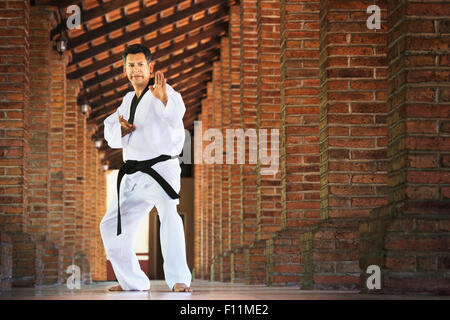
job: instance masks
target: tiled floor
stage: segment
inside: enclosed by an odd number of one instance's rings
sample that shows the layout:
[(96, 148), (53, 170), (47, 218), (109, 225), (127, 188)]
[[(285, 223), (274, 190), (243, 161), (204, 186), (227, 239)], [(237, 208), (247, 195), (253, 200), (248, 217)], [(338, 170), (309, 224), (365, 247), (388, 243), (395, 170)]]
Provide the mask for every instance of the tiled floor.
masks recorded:
[(450, 300), (450, 296), (416, 296), (394, 295), (360, 294), (356, 291), (351, 292), (345, 291), (302, 291), (297, 287), (268, 287), (264, 285), (253, 285), (235, 284), (219, 282), (213, 282), (202, 280), (195, 280), (191, 285), (193, 293), (176, 293), (170, 292), (164, 281), (154, 281), (151, 282), (151, 290), (143, 292), (109, 292), (108, 288), (118, 283), (115, 282), (99, 282), (87, 285), (82, 285), (81, 289), (70, 290), (65, 285), (53, 286), (43, 286), (39, 288), (15, 288), (0, 293), (0, 300), (10, 299), (19, 300), (24, 299), (31, 300), (35, 299), (44, 300), (381, 300), (404, 300), (427, 299)]

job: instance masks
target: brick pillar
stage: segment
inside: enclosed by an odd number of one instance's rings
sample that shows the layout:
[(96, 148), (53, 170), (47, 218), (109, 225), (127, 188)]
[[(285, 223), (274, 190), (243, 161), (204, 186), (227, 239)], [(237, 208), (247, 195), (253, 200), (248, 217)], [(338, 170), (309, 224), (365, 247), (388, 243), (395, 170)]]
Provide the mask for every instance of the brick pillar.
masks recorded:
[[(382, 24), (382, 29), (377, 31), (368, 29), (366, 23), (368, 16), (366, 10), (374, 1), (321, 1), (321, 55), (320, 59), (322, 80), (321, 87), (321, 146), (322, 218), (350, 218), (367, 217), (371, 209), (386, 202), (386, 141), (386, 68), (386, 25)], [(384, 4), (383, 19), (386, 13), (384, 1), (379, 1), (380, 6)]]
[[(2, 192), (0, 210), (0, 222), (3, 231), (8, 233), (2, 241), (9, 237), (12, 245), (12, 269), (10, 263), (6, 263), (7, 269), (5, 273), (13, 276), (13, 286), (34, 285), (39, 285), (42, 281), (41, 259), (42, 247), (28, 232), (30, 217), (29, 197), (30, 169), (30, 89), (30, 10), (29, 1), (4, 1), (0, 3), (0, 84), (0, 111), (1, 116), (0, 145), (0, 179)], [(11, 285), (7, 278), (7, 286)]]
[(83, 115), (80, 109), (78, 109), (77, 124), (77, 141), (76, 164), (77, 182), (76, 191), (77, 195), (76, 200), (75, 223), (76, 224), (75, 235), (77, 241), (75, 241), (75, 264), (79, 266), (83, 275), (88, 267), (88, 257), (86, 253), (86, 249), (89, 239), (84, 237), (85, 227), (85, 213), (87, 206), (87, 182), (86, 169), (87, 163), (86, 159), (87, 133), (87, 128), (86, 119), (88, 115)]
[(52, 27), (51, 25), (52, 11), (47, 7), (32, 7), (31, 13), (30, 32), (30, 75), (31, 87), (30, 110), (32, 120), (30, 124), (31, 137), (30, 142), (30, 183), (29, 187), (30, 199), (30, 222), (29, 231), (39, 240), (45, 240), (49, 226), (49, 218), (50, 172), (49, 167), (50, 163), (49, 140), (50, 129), (49, 125), (50, 113), (51, 89), (51, 71), (50, 67), (51, 43), (48, 36)]
[(50, 127), (50, 107), (52, 96), (51, 88), (52, 84), (51, 64), (52, 44), (48, 37), (54, 21), (54, 7), (38, 7), (31, 7), (30, 28), (30, 64), (31, 90), (30, 109), (31, 113), (30, 130), (31, 134), (30, 147), (31, 151), (30, 158), (31, 165), (30, 170), (30, 222), (29, 231), (42, 247), (42, 260), (41, 267), (43, 284), (54, 284), (62, 282), (63, 266), (62, 260), (63, 256), (63, 248), (51, 241), (47, 241), (49, 230), (50, 179), (50, 159), (51, 155), (49, 151)]
[[(229, 37), (230, 35), (230, 76), (231, 114), (230, 125), (231, 129), (236, 129), (241, 128), (241, 92), (240, 88), (241, 76), (241, 55), (242, 53), (240, 45), (240, 35), (241, 25), (240, 6), (234, 6), (230, 8)], [(230, 169), (231, 173), (230, 200), (230, 245), (232, 250), (234, 250), (243, 244), (241, 235), (242, 231), (241, 217), (243, 210), (242, 191), (241, 174), (241, 165), (236, 164), (236, 155)], [(234, 146), (234, 154), (237, 155), (237, 148)], [(230, 271), (233, 275), (233, 270)], [(233, 268), (233, 264), (230, 266)]]
[[(281, 104), (280, 93), (281, 87), (280, 64), (280, 1), (274, 0), (258, 0), (258, 49), (258, 88), (257, 101), (258, 111), (257, 115), (258, 121), (258, 152), (257, 179), (258, 183), (257, 202), (257, 239), (266, 239), (272, 237), (274, 232), (281, 229), (281, 172), (279, 162), (280, 153), (272, 155), (271, 149), (272, 143), (272, 136), (277, 129), (278, 133), (276, 137), (278, 150), (279, 148), (279, 133), (281, 129)], [(262, 133), (265, 137), (266, 142), (262, 143)], [(267, 159), (260, 158), (262, 154)], [(277, 161), (277, 166), (273, 163)]]
[(203, 122), (202, 112), (198, 117), (198, 122), (195, 123), (194, 134), (194, 155), (194, 163), (193, 167), (194, 181), (194, 253), (194, 271), (193, 278), (203, 278), (203, 258), (204, 254), (203, 249), (204, 245), (203, 228), (203, 194), (204, 196), (203, 189), (204, 184), (203, 177), (203, 164), (197, 162), (199, 161), (198, 157), (199, 148), (202, 148), (202, 140), (197, 135), (203, 134), (196, 131), (198, 124)]
[(49, 239), (54, 242), (63, 245), (64, 241), (64, 165), (65, 137), (64, 125), (66, 105), (66, 66), (68, 62), (68, 56), (60, 56), (53, 50), (50, 57), (52, 78), (51, 91), (50, 116), (50, 144), (49, 148), (50, 156), (50, 183), (49, 230)]
[(1, 223), (5, 231), (14, 232), (26, 232), (29, 215), (27, 211), (28, 205), (28, 199), (29, 169), (28, 165), (29, 155), (29, 130), (28, 125), (30, 90), (29, 67), (29, 44), (30, 40), (29, 33), (29, 2), (25, 1), (16, 1), (2, 2), (0, 33), (0, 42), (2, 46), (0, 50), (0, 80), (2, 84), (0, 88), (1, 101), (0, 106), (1, 115), (0, 146), (0, 168), (2, 176), (1, 181), (2, 191), (0, 211)]
[[(370, 30), (367, 26), (368, 15), (366, 10), (374, 1), (320, 1), (320, 60), (321, 82), (320, 95), (321, 217), (325, 221), (311, 230), (312, 236), (305, 236), (311, 240), (314, 268), (312, 278), (304, 277), (303, 287), (338, 289), (353, 289), (359, 287), (359, 272), (358, 259), (359, 244), (358, 223), (367, 218), (372, 209), (385, 203), (387, 195), (386, 176), (387, 159), (386, 144), (386, 25), (382, 24), (382, 30)], [(379, 1), (384, 19), (386, 15), (386, 1)]]
[[(217, 154), (217, 148), (215, 152), (216, 161), (220, 162), (212, 164), (212, 177), (211, 181), (212, 185), (212, 230), (211, 228), (212, 236), (212, 257), (215, 261), (213, 268), (214, 272), (212, 276), (212, 280), (220, 280), (221, 266), (219, 256), (221, 254), (222, 242), (222, 194), (221, 190), (222, 178), (222, 165), (220, 160), (221, 158), (223, 164), (223, 154)], [(222, 84), (221, 63), (217, 61), (213, 63), (212, 98), (212, 128), (221, 132), (222, 132), (221, 122), (222, 114), (221, 96)]]
[[(86, 143), (85, 148), (86, 152), (85, 173), (85, 177), (86, 181), (85, 186), (86, 194), (85, 192), (86, 207), (83, 216), (83, 235), (84, 239), (91, 239), (92, 233), (91, 231), (93, 227), (92, 222), (92, 217), (94, 209), (92, 204), (95, 203), (95, 179), (93, 175), (93, 162), (92, 160), (95, 149), (94, 143), (92, 137), (95, 128), (91, 125), (87, 125), (85, 141)], [(92, 241), (86, 241), (84, 250), (90, 265), (84, 270), (83, 277), (83, 281), (87, 283), (92, 281), (93, 264)]]
[[(224, 281), (230, 281), (230, 259), (231, 239), (231, 168), (231, 164), (226, 163), (226, 159), (225, 152), (228, 150), (224, 150), (224, 163), (222, 167), (221, 182), (222, 186), (221, 190), (222, 198), (221, 206), (222, 204), (222, 229), (221, 227), (222, 236), (221, 250), (223, 254), (221, 280)], [(230, 75), (230, 39), (227, 37), (223, 37), (221, 41), (221, 55), (222, 83), (221, 120), (221, 125), (224, 142), (226, 141), (226, 130), (230, 129), (231, 121), (231, 92), (230, 88), (231, 84)]]
[(318, 125), (319, 105), (318, 92), (320, 79), (318, 58), (319, 54), (319, 0), (315, 1), (284, 1), (282, 9), (283, 22), (282, 27), (282, 51), (281, 55), (282, 67), (282, 113), (284, 126), (281, 135), (281, 166), (283, 173), (282, 181), (284, 192), (282, 199), (282, 225), (287, 228), (301, 228), (315, 224), (319, 217), (319, 145), (318, 137), (319, 131)]
[(257, 180), (257, 141), (252, 141), (254, 136), (256, 139), (257, 125), (257, 82), (258, 78), (257, 41), (257, 26), (256, 22), (257, 14), (257, 0), (243, 0), (240, 5), (241, 9), (241, 105), (242, 124), (241, 127), (251, 138), (245, 138), (245, 161), (242, 167), (243, 201), (243, 214), (242, 218), (243, 230), (243, 242), (244, 246), (249, 245), (255, 241), (257, 229), (257, 184), (255, 183)]
[[(198, 278), (200, 274), (200, 270), (201, 264), (200, 265), (201, 253), (201, 227), (201, 208), (200, 183), (201, 165), (194, 163), (192, 167), (194, 179), (194, 234), (193, 232), (194, 239), (193, 243), (194, 249), (193, 274), (193, 279)], [(197, 120), (198, 122), (199, 118), (198, 116)]]
[[(195, 172), (198, 172), (199, 186), (199, 193), (198, 222), (199, 238), (200, 236), (198, 249), (199, 251), (199, 262), (198, 277), (202, 279), (206, 279), (206, 259), (207, 255), (206, 248), (206, 199), (207, 195), (206, 194), (206, 169), (202, 158), (200, 158), (200, 162), (197, 166), (198, 170)], [(204, 125), (206, 121), (205, 113), (206, 113), (205, 109), (203, 108), (206, 104), (206, 100), (202, 100), (202, 111), (199, 115), (199, 122), (202, 126), (200, 132), (196, 132), (201, 136), (196, 139), (199, 148), (203, 151), (203, 143), (202, 138), (204, 129)]]
[(269, 250), (267, 284), (298, 285), (302, 274), (299, 250), (299, 235), (319, 221), (320, 214), (319, 141), (319, 106), (318, 91), (320, 85), (319, 72), (319, 0), (315, 1), (282, 1), (281, 6), (281, 102), (281, 116), (283, 125), (280, 132), (281, 145), (280, 162), (282, 193), (281, 208), (281, 222), (283, 227), (267, 245)]
[[(213, 166), (204, 162), (203, 164), (205, 172), (204, 181), (205, 186), (204, 188), (205, 200), (204, 222), (205, 248), (204, 246), (205, 254), (205, 268), (204, 275), (206, 279), (211, 279), (213, 276), (212, 268), (213, 248), (213, 221), (212, 223), (213, 215), (213, 200), (214, 198), (212, 186), (213, 172)], [(203, 120), (203, 128), (204, 132), (212, 127), (213, 109), (214, 108), (212, 99), (213, 95), (213, 83), (208, 81), (207, 88), (207, 97), (204, 101), (202, 108), (205, 114)], [(203, 140), (203, 151), (209, 143)]]
[[(93, 281), (96, 276), (98, 263), (97, 250), (96, 231), (99, 227), (99, 224), (97, 222), (97, 203), (99, 195), (99, 175), (98, 177), (99, 157), (98, 150), (95, 146), (95, 141), (93, 139), (90, 147), (92, 150), (90, 160), (90, 165), (89, 169), (91, 177), (91, 189), (93, 192), (90, 205), (91, 208), (88, 219), (89, 221), (89, 237), (91, 240), (89, 243), (90, 254), (91, 268), (91, 275)], [(95, 132), (96, 127), (92, 124), (91, 132)]]
[(13, 272), (12, 273), (13, 261), (13, 242), (11, 236), (5, 232), (0, 230), (0, 291), (6, 291), (11, 289)]
[[(361, 225), (361, 287), (364, 292), (449, 294), (448, 280), (450, 273), (450, 255), (448, 250), (450, 241), (450, 187), (450, 156), (448, 152), (450, 148), (450, 116), (449, 57), (449, 26), (450, 4), (446, 1), (388, 1), (388, 19), (389, 35), (388, 58), (389, 63), (388, 76), (388, 154), (390, 162), (388, 173), (389, 204), (372, 211), (368, 222)], [(368, 290), (366, 280), (369, 275), (365, 271), (369, 265), (378, 265), (381, 269), (381, 290)]]
[(77, 127), (79, 108), (77, 101), (77, 97), (81, 87), (80, 81), (76, 80), (67, 80), (66, 97), (66, 108), (64, 116), (64, 177), (64, 247), (66, 252), (64, 260), (64, 264), (65, 268), (74, 263), (75, 263), (75, 247), (80, 238), (76, 238), (76, 200), (78, 195), (77, 188)]
[[(237, 153), (246, 151), (241, 149), (239, 144), (233, 142), (233, 148), (234, 154), (233, 165), (231, 165), (231, 208), (231, 249), (232, 251), (230, 259), (231, 267), (231, 282), (243, 282), (245, 277), (244, 270), (244, 257), (242, 247), (244, 243), (243, 238), (243, 207), (244, 203), (243, 194), (243, 183), (242, 179), (243, 165), (237, 163)], [(231, 68), (230, 72), (231, 86), (231, 128), (234, 130), (241, 129), (243, 124), (242, 103), (242, 56), (243, 54), (241, 45), (242, 39), (242, 24), (241, 5), (230, 7), (230, 20), (229, 24)]]
[(102, 160), (104, 155), (97, 151), (96, 154), (96, 199), (95, 214), (93, 226), (93, 237), (95, 245), (94, 262), (92, 278), (93, 281), (106, 281), (106, 255), (101, 237), (100, 230), (99, 226), (102, 219), (106, 210), (106, 175), (102, 164)]

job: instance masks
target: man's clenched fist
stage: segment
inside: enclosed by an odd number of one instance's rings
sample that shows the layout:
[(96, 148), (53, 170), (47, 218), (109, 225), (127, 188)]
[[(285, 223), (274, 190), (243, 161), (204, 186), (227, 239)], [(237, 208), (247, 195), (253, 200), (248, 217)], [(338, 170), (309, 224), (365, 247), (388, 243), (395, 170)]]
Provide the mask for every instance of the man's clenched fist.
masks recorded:
[(121, 127), (122, 137), (135, 130), (136, 130), (136, 126), (134, 124), (130, 124), (127, 120), (123, 119), (123, 116), (119, 116), (119, 121), (121, 125)]

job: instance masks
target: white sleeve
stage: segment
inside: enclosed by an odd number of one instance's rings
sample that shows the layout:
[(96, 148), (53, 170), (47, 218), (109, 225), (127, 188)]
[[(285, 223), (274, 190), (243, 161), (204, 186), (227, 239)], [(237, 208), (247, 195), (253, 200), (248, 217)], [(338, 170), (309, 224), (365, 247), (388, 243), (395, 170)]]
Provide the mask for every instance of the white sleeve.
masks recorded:
[(118, 149), (126, 147), (127, 136), (122, 137), (121, 125), (119, 121), (119, 115), (124, 115), (124, 111), (123, 108), (124, 104), (127, 99), (127, 94), (123, 99), (121, 104), (114, 113), (107, 117), (104, 121), (104, 137), (110, 147), (113, 148)]
[(114, 113), (107, 117), (104, 121), (104, 137), (108, 144), (111, 148), (122, 148), (122, 144), (121, 127), (119, 120), (119, 110), (116, 110)]
[(162, 119), (172, 127), (176, 127), (183, 124), (182, 120), (186, 110), (181, 94), (175, 91), (168, 95), (168, 101), (166, 106), (157, 98), (155, 98), (156, 102), (156, 112), (160, 117)]

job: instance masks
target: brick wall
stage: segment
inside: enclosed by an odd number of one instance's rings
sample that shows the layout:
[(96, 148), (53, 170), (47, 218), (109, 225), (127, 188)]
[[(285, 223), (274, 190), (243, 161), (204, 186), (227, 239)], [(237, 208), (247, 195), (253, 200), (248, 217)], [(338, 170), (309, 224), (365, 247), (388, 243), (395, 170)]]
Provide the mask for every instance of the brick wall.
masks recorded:
[[(53, 43), (49, 41), (49, 31), (55, 27), (54, 7), (34, 6), (30, 8), (29, 1), (21, 0), (16, 1), (8, 0), (0, 3), (0, 41), (1, 45), (0, 70), (0, 179), (1, 183), (0, 222), (2, 248), (0, 286), (3, 290), (15, 286), (30, 286), (63, 283), (68, 275), (64, 272), (71, 263), (81, 266), (85, 282), (90, 282), (92, 269), (98, 280), (106, 279), (106, 263), (98, 227), (101, 218), (106, 210), (106, 181), (99, 154), (92, 142), (87, 141), (86, 119), (81, 113), (76, 101), (80, 83), (66, 80), (65, 68), (68, 61), (68, 56), (60, 56), (53, 50)], [(85, 150), (91, 147), (92, 163), (84, 162)], [(86, 194), (96, 194), (96, 199), (87, 199)], [(86, 180), (93, 182), (86, 189)], [(88, 250), (93, 245), (94, 251)]]
[[(231, 112), (230, 127), (233, 129), (241, 128), (242, 123), (240, 110), (241, 106), (241, 92), (240, 88), (241, 74), (241, 56), (242, 52), (240, 46), (240, 41), (241, 37), (240, 32), (241, 17), (240, 12), (240, 6), (234, 6), (230, 8), (229, 36), (230, 40), (230, 78)], [(240, 178), (241, 174), (242, 166), (237, 164), (237, 154), (240, 148), (236, 146), (234, 159), (230, 169), (231, 173), (230, 202), (230, 212), (231, 236), (230, 234), (231, 249), (233, 250), (239, 247), (243, 243), (242, 232), (242, 214), (243, 210), (242, 189), (242, 182)]]
[[(231, 272), (230, 271), (231, 256), (229, 252), (231, 248), (231, 188), (231, 165), (226, 163), (226, 150), (224, 150), (224, 163), (222, 166), (222, 171), (220, 176), (221, 180), (221, 195), (222, 199), (221, 206), (221, 213), (222, 217), (221, 222), (221, 246), (220, 251), (222, 255), (222, 269), (220, 273), (221, 281), (230, 281)], [(225, 37), (221, 39), (221, 58), (222, 82), (221, 95), (222, 99), (221, 104), (221, 125), (223, 137), (226, 137), (226, 130), (231, 128), (231, 108), (230, 71), (231, 73), (230, 47), (229, 38)]]
[[(241, 73), (240, 81), (241, 89), (241, 110), (242, 124), (241, 128), (247, 133), (251, 134), (253, 129), (253, 135), (256, 139), (257, 125), (257, 91), (258, 71), (257, 48), (257, 24), (255, 23), (257, 16), (257, 0), (243, 0), (240, 5), (241, 9)], [(244, 149), (245, 161), (241, 169), (243, 210), (242, 219), (243, 229), (243, 246), (248, 245), (255, 241), (257, 229), (257, 190), (258, 186), (257, 181), (257, 141), (246, 137)]]
[[(273, 1), (244, 1), (230, 9), (228, 41), (230, 55), (221, 54), (221, 72), (215, 69), (199, 119), (203, 121), (203, 129), (214, 127), (223, 131), (227, 128), (259, 129), (280, 128), (280, 174), (269, 178), (261, 174), (261, 162), (251, 164), (247, 155), (244, 165), (233, 164), (228, 167), (203, 164), (196, 167), (197, 196), (195, 204), (197, 215), (197, 266), (205, 279), (248, 283), (293, 285), (305, 289), (359, 289), (366, 292), (367, 266), (375, 263), (382, 268), (384, 292), (443, 292), (443, 278), (448, 277), (448, 230), (447, 150), (448, 52), (447, 30), (448, 5), (443, 1), (376, 1), (381, 10), (381, 29), (369, 29), (367, 9), (374, 1)], [(217, 87), (221, 88), (221, 104), (217, 106)], [(245, 144), (245, 154), (257, 146)], [(231, 108), (229, 122), (223, 109)], [(218, 203), (216, 195), (222, 196), (222, 204)]]
[(362, 273), (361, 286), (365, 292), (402, 293), (405, 292), (427, 294), (449, 294), (448, 277), (450, 273), (450, 256), (448, 251), (450, 240), (449, 218), (450, 198), (447, 192), (449, 180), (449, 168), (447, 158), (450, 140), (448, 127), (449, 111), (448, 100), (449, 84), (448, 57), (449, 53), (448, 20), (450, 13), (450, 4), (445, 1), (404, 1), (389, 1), (388, 12), (389, 40), (388, 53), (389, 68), (388, 73), (388, 154), (390, 163), (387, 180), (389, 188), (388, 198), (389, 204), (372, 211), (368, 221), (360, 225), (361, 241), (361, 270), (365, 271), (369, 265), (377, 265), (382, 269), (381, 290), (368, 290), (366, 284), (369, 274)]
[[(280, 1), (270, 0), (259, 0), (257, 7), (258, 45), (257, 49), (258, 55), (258, 87), (256, 105), (259, 106), (257, 113), (258, 142), (257, 187), (257, 239), (267, 239), (272, 237), (273, 233), (281, 229), (281, 173), (278, 166), (273, 165), (273, 172), (269, 173), (270, 167), (267, 160), (271, 158), (272, 136), (275, 130), (281, 131), (281, 123), (280, 90), (281, 86), (280, 67)], [(262, 142), (262, 134), (267, 142)]]

